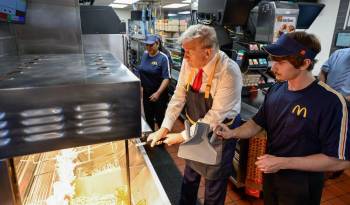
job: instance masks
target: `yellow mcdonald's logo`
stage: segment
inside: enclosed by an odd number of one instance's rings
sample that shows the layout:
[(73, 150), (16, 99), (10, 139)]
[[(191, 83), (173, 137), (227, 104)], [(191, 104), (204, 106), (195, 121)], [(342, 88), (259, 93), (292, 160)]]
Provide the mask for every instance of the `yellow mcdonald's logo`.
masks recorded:
[(305, 107), (301, 107), (300, 105), (296, 105), (295, 107), (294, 105), (294, 109), (293, 107), (292, 113), (295, 113), (296, 111), (296, 115), (299, 116), (303, 113), (303, 117), (306, 118), (307, 114), (307, 108)]

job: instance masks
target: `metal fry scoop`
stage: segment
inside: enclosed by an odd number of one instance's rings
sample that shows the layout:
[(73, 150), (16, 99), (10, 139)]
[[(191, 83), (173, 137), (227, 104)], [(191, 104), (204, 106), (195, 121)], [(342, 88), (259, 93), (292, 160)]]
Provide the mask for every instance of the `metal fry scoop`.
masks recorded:
[(214, 133), (210, 140), (208, 138), (210, 127), (208, 124), (199, 122), (196, 123), (195, 131), (193, 136), (190, 135), (190, 124), (186, 119), (185, 124), (185, 129), (189, 139), (181, 144), (180, 144), (178, 152), (178, 156), (185, 159), (199, 162), (210, 165), (217, 165), (221, 159), (221, 155), (219, 156), (217, 152), (212, 145), (211, 142), (214, 142), (216, 137)]

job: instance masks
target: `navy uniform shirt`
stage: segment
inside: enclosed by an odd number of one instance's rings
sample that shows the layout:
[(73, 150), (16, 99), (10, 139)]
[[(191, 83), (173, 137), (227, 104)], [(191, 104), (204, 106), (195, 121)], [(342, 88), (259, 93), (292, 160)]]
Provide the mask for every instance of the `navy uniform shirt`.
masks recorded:
[(163, 53), (161, 52), (152, 57), (146, 52), (142, 55), (141, 63), (139, 66), (139, 73), (142, 87), (147, 90), (154, 92), (157, 91), (161, 84), (164, 79), (169, 79), (170, 77), (170, 69), (168, 57)]
[(268, 139), (267, 153), (278, 156), (285, 157), (307, 156), (313, 154), (322, 153), (326, 155), (341, 159), (349, 159), (350, 139), (346, 139), (349, 135), (348, 126), (348, 112), (344, 98), (338, 93), (323, 82), (315, 81), (304, 89), (297, 91), (289, 91), (287, 82), (275, 84), (266, 96), (262, 106), (254, 117), (253, 120), (267, 131)]

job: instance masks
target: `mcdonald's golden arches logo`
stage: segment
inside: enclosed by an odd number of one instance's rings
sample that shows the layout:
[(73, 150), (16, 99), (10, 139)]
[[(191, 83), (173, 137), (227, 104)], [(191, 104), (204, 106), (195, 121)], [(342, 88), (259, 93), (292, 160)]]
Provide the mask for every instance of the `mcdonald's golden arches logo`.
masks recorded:
[(294, 113), (298, 116), (302, 115), (304, 119), (305, 117), (306, 119), (307, 113), (307, 108), (305, 107), (301, 107), (300, 105), (296, 105), (292, 110), (292, 113)]

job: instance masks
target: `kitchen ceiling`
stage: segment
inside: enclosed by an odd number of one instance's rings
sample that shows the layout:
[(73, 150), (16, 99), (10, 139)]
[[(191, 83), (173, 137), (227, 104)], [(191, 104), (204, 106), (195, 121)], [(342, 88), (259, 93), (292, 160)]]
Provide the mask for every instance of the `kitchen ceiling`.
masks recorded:
[[(137, 2), (140, 3), (146, 3), (150, 2), (159, 3), (162, 5), (166, 5), (176, 3), (182, 3), (183, 0), (141, 0)], [(112, 3), (113, 3), (114, 0), (95, 0), (94, 3), (94, 5), (102, 5), (107, 6)], [(129, 10), (131, 9), (131, 5), (129, 5), (129, 6), (122, 9)], [(182, 7), (181, 10), (188, 9), (191, 7), (189, 6), (185, 7)], [(164, 9), (167, 10), (179, 10), (177, 9)]]

